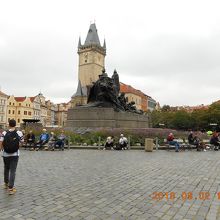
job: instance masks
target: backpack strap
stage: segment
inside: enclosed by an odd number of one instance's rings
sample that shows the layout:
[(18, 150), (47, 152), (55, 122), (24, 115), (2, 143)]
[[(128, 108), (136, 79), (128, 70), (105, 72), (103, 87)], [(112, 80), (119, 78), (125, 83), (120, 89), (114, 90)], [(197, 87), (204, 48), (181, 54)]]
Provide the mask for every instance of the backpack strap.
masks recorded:
[(20, 143), (21, 138), (18, 134), (17, 131), (19, 130), (16, 129), (12, 131), (7, 130), (10, 132), (15, 132), (16, 135), (19, 140)]
[(1, 136), (4, 138), (9, 131), (10, 130), (5, 130), (5, 134)]

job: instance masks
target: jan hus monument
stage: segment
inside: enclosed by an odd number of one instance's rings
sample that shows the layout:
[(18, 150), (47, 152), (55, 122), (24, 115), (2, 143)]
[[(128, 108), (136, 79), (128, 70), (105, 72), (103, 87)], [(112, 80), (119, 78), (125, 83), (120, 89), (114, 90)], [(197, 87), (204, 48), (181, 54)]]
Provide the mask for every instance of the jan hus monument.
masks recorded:
[(104, 66), (104, 62), (106, 54), (106, 44), (104, 39), (103, 47), (101, 46), (95, 24), (91, 24), (84, 44), (81, 43), (81, 38), (79, 39), (78, 48), (79, 59), (78, 74), (79, 81), (76, 93), (72, 96), (71, 103), (71, 107), (68, 111), (67, 118), (67, 129), (74, 130), (77, 128), (144, 128), (148, 127), (148, 115), (144, 114), (141, 110), (136, 109), (135, 102), (128, 103), (124, 93), (120, 92), (120, 87), (119, 76), (116, 69), (111, 77), (106, 73)]

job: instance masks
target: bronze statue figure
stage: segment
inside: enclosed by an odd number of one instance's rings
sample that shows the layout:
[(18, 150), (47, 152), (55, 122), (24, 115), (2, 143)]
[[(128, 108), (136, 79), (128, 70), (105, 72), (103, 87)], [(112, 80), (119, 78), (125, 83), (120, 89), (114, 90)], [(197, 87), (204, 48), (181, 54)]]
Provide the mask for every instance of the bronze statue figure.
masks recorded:
[(103, 69), (102, 73), (103, 74), (99, 75), (99, 78), (94, 84), (91, 88), (89, 94), (88, 99), (88, 103), (85, 107), (110, 107), (114, 108), (115, 111), (126, 111), (135, 113), (139, 114), (143, 114), (143, 111), (139, 110), (137, 110), (135, 106), (134, 107), (135, 102), (128, 103), (125, 97), (124, 93), (119, 94), (120, 88), (119, 78), (118, 74), (115, 69), (112, 77), (110, 78), (105, 71), (105, 69)]

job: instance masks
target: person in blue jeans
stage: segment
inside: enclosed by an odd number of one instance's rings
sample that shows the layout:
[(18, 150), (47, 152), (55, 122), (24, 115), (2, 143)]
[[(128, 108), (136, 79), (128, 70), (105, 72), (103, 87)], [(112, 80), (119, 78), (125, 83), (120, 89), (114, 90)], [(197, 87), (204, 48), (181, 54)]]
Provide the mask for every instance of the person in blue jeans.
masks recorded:
[(62, 132), (61, 130), (61, 133), (58, 137), (58, 139), (55, 144), (55, 148), (57, 146), (62, 150), (64, 150), (64, 148), (66, 137), (63, 130)]
[[(12, 195), (15, 193), (16, 193), (16, 189), (14, 186), (15, 179), (17, 166), (19, 158), (19, 154), (20, 154), (19, 150), (19, 146), (23, 143), (23, 135), (21, 131), (17, 130), (16, 129), (16, 122), (14, 119), (10, 119), (12, 120), (9, 120), (9, 128), (8, 130), (3, 132), (0, 138), (0, 152), (2, 149), (2, 154), (4, 165), (4, 185), (3, 187), (8, 190), (9, 194)], [(3, 142), (7, 140), (10, 134), (11, 137), (12, 134), (16, 134), (12, 142), (12, 138), (10, 141), (13, 146), (15, 146), (13, 142), (13, 141), (18, 140), (19, 142), (18, 150), (17, 148), (12, 151), (10, 151), (10, 153), (6, 150)], [(6, 144), (5, 144), (6, 146), (8, 145)]]
[(37, 150), (42, 148), (46, 143), (48, 143), (50, 137), (49, 134), (48, 134), (46, 129), (41, 130), (44, 132), (40, 135), (40, 138), (38, 142), (37, 142), (35, 147), (39, 146), (38, 147)]
[(173, 139), (175, 139), (173, 133), (170, 133), (167, 138), (167, 141), (169, 145), (174, 145), (175, 147), (175, 151), (178, 152), (179, 152), (179, 148), (180, 146), (178, 142)]

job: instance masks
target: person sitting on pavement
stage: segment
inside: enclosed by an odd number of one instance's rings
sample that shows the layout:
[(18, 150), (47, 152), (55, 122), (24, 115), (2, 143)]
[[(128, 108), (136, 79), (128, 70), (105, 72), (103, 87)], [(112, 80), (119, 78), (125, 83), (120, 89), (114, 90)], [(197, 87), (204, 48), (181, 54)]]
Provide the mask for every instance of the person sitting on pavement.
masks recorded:
[(35, 136), (33, 132), (31, 131), (33, 130), (30, 130), (27, 135), (26, 138), (25, 150), (28, 146), (30, 147), (34, 147), (35, 143)]
[(44, 145), (48, 143), (49, 139), (49, 134), (48, 134), (46, 129), (41, 130), (44, 132), (40, 135), (40, 138), (38, 142), (37, 142), (35, 146), (36, 146), (36, 150), (41, 149)]
[(110, 136), (108, 137), (107, 137), (104, 148), (102, 149), (104, 150), (108, 149), (113, 150), (114, 148), (113, 147), (114, 143), (112, 137)]
[(56, 141), (56, 137), (53, 131), (52, 133), (51, 131), (48, 143), (48, 149), (54, 150), (55, 145)]
[(210, 142), (210, 144), (214, 145), (214, 150), (218, 151), (219, 149), (220, 144), (219, 137), (218, 138), (219, 134), (216, 132), (215, 131), (211, 137)]
[(62, 130), (60, 135), (58, 137), (56, 142), (54, 146), (56, 146), (54, 147), (58, 146), (58, 148), (61, 148), (59, 149), (64, 150), (65, 141), (66, 139), (66, 135), (65, 135), (63, 130)]
[(179, 147), (180, 147), (179, 143), (175, 140), (174, 141), (175, 138), (173, 134), (174, 133), (169, 133), (168, 138), (167, 136), (167, 141), (169, 145), (174, 145), (175, 147), (175, 151), (178, 152), (179, 152)]
[(126, 137), (125, 138), (123, 134), (120, 135), (119, 144), (119, 148), (122, 150), (129, 149), (127, 148), (128, 142), (128, 141)]

